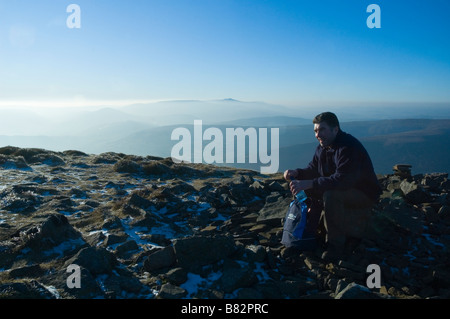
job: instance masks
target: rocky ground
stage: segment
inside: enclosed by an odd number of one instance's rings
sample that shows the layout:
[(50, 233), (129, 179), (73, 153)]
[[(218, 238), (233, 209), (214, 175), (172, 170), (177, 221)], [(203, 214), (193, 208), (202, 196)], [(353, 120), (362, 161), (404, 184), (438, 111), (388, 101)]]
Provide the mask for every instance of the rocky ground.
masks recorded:
[[(291, 196), (281, 174), (265, 176), (253, 171), (196, 164), (174, 164), (169, 158), (141, 157), (112, 153), (89, 155), (77, 151), (53, 152), (45, 150), (0, 147), (0, 298), (44, 298), (83, 299), (100, 298), (173, 299), (188, 298), (270, 299), (315, 298), (450, 298), (450, 201), (449, 196), (450, 184), (447, 173), (440, 173), (403, 177), (395, 175), (378, 176), (385, 192), (373, 212), (368, 236), (354, 247), (352, 253), (339, 262), (327, 263), (321, 259), (320, 252), (297, 253), (280, 245), (282, 224)], [(380, 265), (382, 287), (368, 289), (366, 280), (370, 274), (367, 267), (372, 264)], [(73, 277), (69, 265), (79, 265), (79, 287), (70, 288)]]

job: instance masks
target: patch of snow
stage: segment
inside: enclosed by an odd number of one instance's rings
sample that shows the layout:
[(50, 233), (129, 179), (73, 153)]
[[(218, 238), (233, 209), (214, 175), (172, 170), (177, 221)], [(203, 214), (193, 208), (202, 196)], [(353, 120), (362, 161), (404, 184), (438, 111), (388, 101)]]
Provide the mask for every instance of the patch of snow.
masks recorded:
[(271, 280), (271, 278), (267, 272), (263, 267), (264, 267), (265, 263), (261, 262), (256, 262), (258, 263), (255, 263), (255, 272), (257, 277), (260, 282), (264, 282), (270, 280)]
[(222, 276), (222, 272), (214, 272), (209, 274), (207, 278), (204, 278), (197, 274), (192, 273), (188, 273), (187, 276), (188, 278), (186, 282), (179, 286), (182, 288), (186, 290), (187, 294), (186, 299), (190, 299), (194, 297), (198, 292), (200, 288), (209, 288), (209, 287), (213, 282), (217, 280)]
[(53, 286), (44, 286), (47, 291), (48, 291), (57, 299), (61, 299), (61, 297), (57, 289)]
[(422, 235), (431, 243), (437, 246), (439, 246), (443, 248), (445, 248), (444, 244), (441, 244), (443, 243), (437, 241), (437, 240), (433, 238), (431, 234), (423, 233)]
[(76, 248), (78, 246), (85, 244), (84, 240), (81, 238), (76, 238), (78, 239), (69, 240), (65, 241), (59, 245), (49, 250), (43, 252), (44, 256), (49, 256), (55, 254), (59, 255), (59, 257), (63, 257), (65, 252), (72, 249)]

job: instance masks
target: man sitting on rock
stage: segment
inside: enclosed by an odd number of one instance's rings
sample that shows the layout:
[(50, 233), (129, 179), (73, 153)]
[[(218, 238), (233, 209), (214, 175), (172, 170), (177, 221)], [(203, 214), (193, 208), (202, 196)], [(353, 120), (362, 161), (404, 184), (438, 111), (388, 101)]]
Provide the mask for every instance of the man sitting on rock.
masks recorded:
[(347, 238), (359, 238), (363, 236), (372, 206), (377, 202), (382, 191), (375, 173), (371, 159), (363, 145), (354, 136), (341, 131), (337, 116), (329, 111), (316, 116), (313, 120), (315, 135), (319, 142), (312, 160), (306, 168), (302, 169), (288, 170), (284, 172), (284, 178), (289, 181), (290, 190), (294, 195), (303, 190), (317, 204), (312, 207), (319, 207), (309, 211), (310, 214), (322, 214), (323, 225), (326, 231), (325, 242), (327, 248), (321, 258), (331, 261), (335, 261), (343, 256)]

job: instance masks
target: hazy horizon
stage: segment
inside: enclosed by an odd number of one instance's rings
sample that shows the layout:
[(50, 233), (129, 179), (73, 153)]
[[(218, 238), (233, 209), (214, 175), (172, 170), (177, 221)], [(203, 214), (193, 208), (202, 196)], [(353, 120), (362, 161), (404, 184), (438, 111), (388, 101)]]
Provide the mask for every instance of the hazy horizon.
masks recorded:
[[(109, 105), (101, 103), (97, 105), (60, 106), (54, 105), (49, 106), (33, 104), (16, 105), (12, 106), (0, 105), (0, 111), (2, 115), (0, 119), (0, 135), (31, 135), (42, 134), (46, 131), (55, 131), (55, 126), (61, 125), (67, 131), (66, 122), (79, 122), (83, 116), (88, 120), (88, 124), (92, 127), (106, 125), (113, 125), (120, 122), (134, 121), (150, 126), (164, 126), (182, 124), (192, 124), (194, 120), (202, 120), (210, 124), (233, 122), (246, 126), (251, 126), (254, 119), (269, 117), (286, 118), (287, 123), (280, 123), (281, 126), (288, 125), (291, 119), (305, 119), (309, 125), (314, 116), (322, 112), (329, 111), (334, 112), (342, 122), (355, 121), (367, 121), (389, 119), (450, 119), (450, 103), (400, 103), (360, 104), (312, 106), (292, 106), (255, 101), (242, 101), (231, 98), (224, 99), (204, 100), (184, 100), (134, 101), (129, 104), (118, 103)], [(32, 127), (42, 127), (42, 131), (34, 134)], [(78, 123), (79, 128), (86, 128), (86, 123)], [(23, 127), (29, 130), (22, 131)], [(248, 123), (244, 122), (248, 119)]]
[[(291, 107), (319, 107), (395, 105), (413, 103), (450, 103), (450, 39), (445, 35), (450, 26), (447, 14), (450, 10), (450, 3), (440, 0), (434, 0), (432, 5), (418, 1), (378, 1), (380, 28), (369, 28), (367, 20), (373, 12), (367, 12), (369, 3), (353, 0), (344, 3), (329, 0), (319, 1), (266, 1), (262, 2), (201, 0), (193, 3), (182, 1), (126, 1), (84, 0), (74, 1), (80, 11), (71, 11), (68, 3), (56, 3), (50, 0), (34, 2), (19, 0), (13, 2), (1, 0), (0, 8), (0, 107), (30, 105), (36, 107), (111, 106), (172, 100), (210, 100), (230, 98), (242, 101), (255, 101)], [(70, 23), (79, 21), (79, 28)]]

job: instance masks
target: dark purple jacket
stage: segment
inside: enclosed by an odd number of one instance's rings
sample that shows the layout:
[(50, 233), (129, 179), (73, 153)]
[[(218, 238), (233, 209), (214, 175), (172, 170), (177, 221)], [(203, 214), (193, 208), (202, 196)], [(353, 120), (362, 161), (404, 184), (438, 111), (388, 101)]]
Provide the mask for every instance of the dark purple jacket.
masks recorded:
[(322, 194), (328, 190), (345, 190), (353, 188), (359, 189), (375, 202), (378, 200), (382, 191), (374, 170), (372, 162), (368, 153), (362, 144), (355, 138), (351, 135), (341, 131), (339, 131), (334, 142), (328, 149), (318, 145), (313, 159), (305, 169), (296, 169), (299, 175), (299, 179), (313, 180), (314, 193)]

